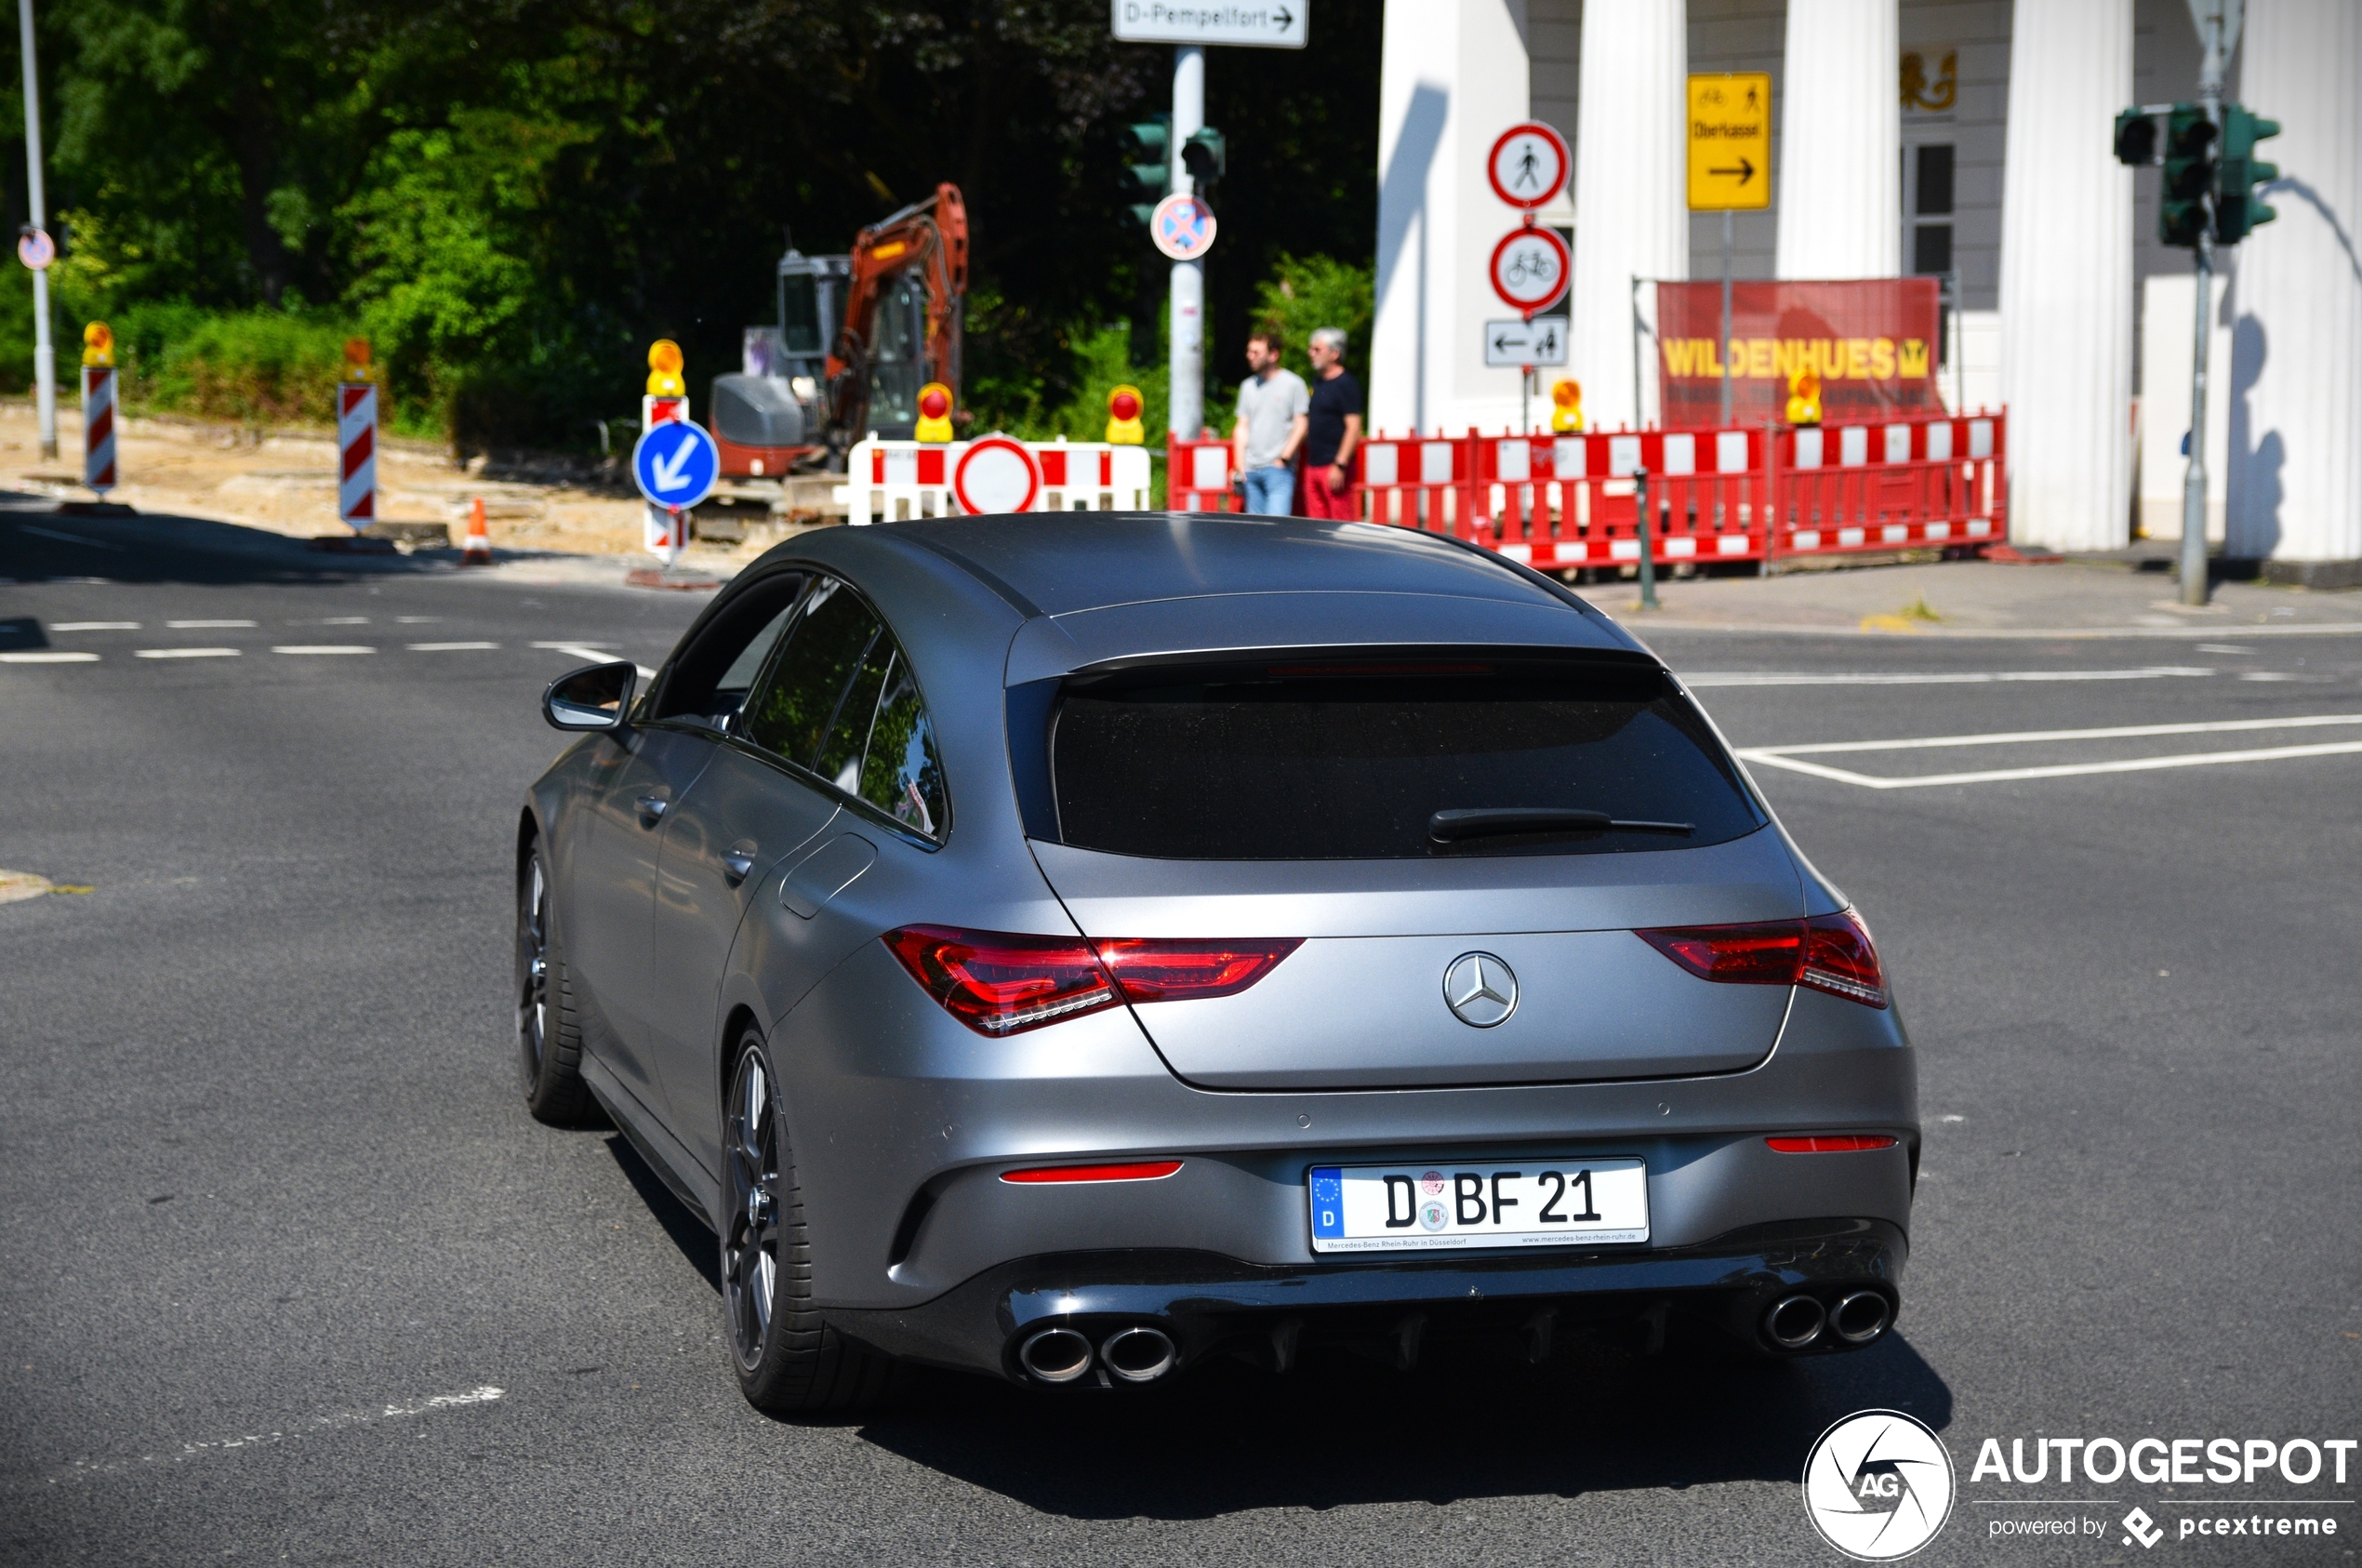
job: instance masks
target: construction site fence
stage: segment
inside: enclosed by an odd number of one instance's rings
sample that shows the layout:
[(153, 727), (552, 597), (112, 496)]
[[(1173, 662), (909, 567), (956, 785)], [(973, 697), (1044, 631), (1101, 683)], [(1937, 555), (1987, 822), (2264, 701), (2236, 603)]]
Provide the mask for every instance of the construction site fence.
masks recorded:
[[(845, 503), (849, 523), (860, 524), (964, 514), (953, 482), (971, 442), (931, 443), (870, 438), (856, 444), (847, 454), (846, 483), (835, 490), (835, 498)], [(1146, 511), (1150, 507), (1150, 454), (1141, 446), (1059, 441), (1022, 443), (1038, 471), (1039, 483), (1031, 511)]]
[[(1651, 519), (1649, 551), (1653, 563), (1751, 562), (1913, 548), (1979, 549), (2007, 539), (2006, 414), (1996, 410), (1957, 417), (1911, 415), (1870, 424), (1557, 434), (1372, 435), (1350, 463), (1362, 520), (1450, 534), (1542, 569), (1613, 568), (1638, 565), (1642, 476)], [(1174, 440), (1168, 447), (1168, 507), (1184, 511), (1238, 511), (1228, 442)]]

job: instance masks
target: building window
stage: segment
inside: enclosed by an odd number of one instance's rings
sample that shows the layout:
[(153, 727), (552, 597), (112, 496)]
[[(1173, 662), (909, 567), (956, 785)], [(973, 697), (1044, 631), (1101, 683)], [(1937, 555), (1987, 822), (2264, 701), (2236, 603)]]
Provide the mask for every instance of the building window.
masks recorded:
[(1944, 275), (1953, 271), (1952, 251), (1954, 201), (1954, 147), (1949, 144), (1924, 144), (1906, 150), (1904, 190), (1906, 236), (1910, 257), (1910, 270), (1914, 275)]

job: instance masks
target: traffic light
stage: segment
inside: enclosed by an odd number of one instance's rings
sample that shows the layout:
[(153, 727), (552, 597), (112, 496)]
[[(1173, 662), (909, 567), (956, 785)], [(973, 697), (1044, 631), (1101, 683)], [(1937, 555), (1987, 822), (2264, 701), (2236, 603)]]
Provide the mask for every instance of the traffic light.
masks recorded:
[(2156, 162), (2156, 128), (2155, 118), (2138, 109), (2128, 109), (2117, 116), (2114, 147), (2117, 162), (2137, 167)]
[(2196, 249), (2208, 227), (2206, 198), (2213, 180), (2212, 148), (2217, 129), (2198, 104), (2174, 104), (2168, 117), (2159, 219), (2159, 238), (2167, 245)]
[(1184, 144), (1182, 153), (1184, 166), (1201, 193), (1209, 183), (1220, 178), (1227, 170), (1227, 142), (1222, 133), (1212, 127), (1204, 127), (1192, 134)]
[(1144, 226), (1150, 222), (1156, 205), (1172, 192), (1171, 146), (1171, 115), (1159, 113), (1151, 120), (1128, 126), (1135, 161), (1129, 165), (1127, 188), (1143, 200), (1136, 200), (1131, 210)]
[(2222, 153), (2214, 173), (2214, 237), (2220, 245), (2236, 245), (2256, 226), (2275, 219), (2276, 210), (2252, 193), (2251, 187), (2269, 183), (2279, 177), (2277, 166), (2253, 158), (2256, 142), (2279, 134), (2280, 123), (2257, 116), (2241, 105), (2224, 106)]

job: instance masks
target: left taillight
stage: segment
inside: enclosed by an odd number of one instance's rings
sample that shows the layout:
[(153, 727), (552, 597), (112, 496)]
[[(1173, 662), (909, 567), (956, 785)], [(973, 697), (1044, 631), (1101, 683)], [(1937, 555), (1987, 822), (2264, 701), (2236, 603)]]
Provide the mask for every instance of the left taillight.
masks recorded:
[(1716, 982), (1807, 986), (1879, 1009), (1890, 1004), (1882, 971), (1870, 934), (1851, 910), (1804, 920), (1733, 925), (1639, 930), (1635, 934), (1694, 976)]
[(1129, 1002), (1141, 1003), (1229, 996), (1248, 989), (1300, 945), (1300, 938), (1234, 941), (1131, 939), (1086, 940), (909, 925), (886, 934), (882, 941), (927, 993), (967, 1026), (988, 1036), (1002, 1037)]

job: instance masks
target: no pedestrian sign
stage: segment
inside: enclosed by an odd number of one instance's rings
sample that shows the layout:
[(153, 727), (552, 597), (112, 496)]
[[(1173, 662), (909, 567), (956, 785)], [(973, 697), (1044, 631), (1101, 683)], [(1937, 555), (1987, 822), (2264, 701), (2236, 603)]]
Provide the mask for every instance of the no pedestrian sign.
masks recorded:
[(1535, 121), (1513, 126), (1494, 141), (1488, 158), (1487, 172), (1493, 192), (1500, 199), (1515, 207), (1530, 210), (1546, 206), (1566, 183), (1572, 165), (1567, 145), (1555, 129)]
[(1303, 48), (1308, 42), (1308, 0), (1275, 0), (1270, 4), (1176, 4), (1160, 0), (1111, 0), (1113, 35), (1118, 41), (1158, 44)]
[(1764, 209), (1771, 205), (1771, 78), (1768, 73), (1693, 74), (1688, 78), (1687, 206), (1692, 211)]

